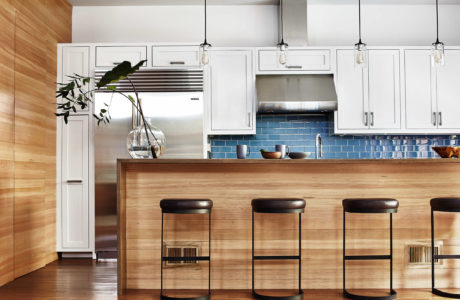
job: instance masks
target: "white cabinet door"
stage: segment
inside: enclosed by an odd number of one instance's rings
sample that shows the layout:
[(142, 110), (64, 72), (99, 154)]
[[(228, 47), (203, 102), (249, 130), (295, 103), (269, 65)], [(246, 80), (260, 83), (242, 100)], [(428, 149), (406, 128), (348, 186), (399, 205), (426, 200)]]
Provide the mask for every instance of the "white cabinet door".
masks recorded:
[(367, 69), (356, 67), (354, 61), (354, 50), (337, 50), (337, 76), (336, 85), (337, 83), (338, 107), (337, 116), (338, 128), (343, 130), (350, 129), (367, 129), (369, 125), (367, 83)]
[[(60, 82), (63, 83), (70, 81), (67, 76), (71, 76), (75, 74), (85, 76), (89, 76), (89, 58), (90, 48), (85, 46), (67, 46), (62, 48), (62, 56), (61, 75)], [(80, 112), (89, 112), (89, 106), (83, 110), (80, 110)]]
[(369, 125), (371, 129), (396, 129), (400, 128), (400, 106), (400, 57), (399, 50), (369, 50), (368, 78), (369, 82), (368, 86), (369, 92)]
[(445, 50), (445, 65), (437, 69), (437, 118), (438, 128), (443, 129), (460, 129), (460, 50)]
[(330, 70), (330, 50), (288, 50), (286, 53), (286, 65), (281, 65), (279, 62), (279, 52), (276, 50), (259, 50), (258, 55), (258, 63), (260, 71), (325, 71)]
[(62, 137), (61, 142), (62, 160), (61, 164), (62, 168), (61, 178), (62, 182), (61, 195), (61, 237), (63, 250), (67, 248), (84, 250), (90, 248), (89, 221), (89, 205), (88, 174), (89, 134), (88, 127), (89, 115), (81, 115), (69, 118), (68, 124), (62, 124)]
[(153, 46), (152, 49), (152, 67), (171, 67), (194, 66), (200, 66), (199, 55), (199, 47), (195, 46), (178, 46), (174, 47), (168, 46)]
[[(142, 60), (147, 60), (147, 46), (97, 46), (96, 49), (96, 67), (113, 67), (125, 61), (129, 61), (133, 65), (137, 64)], [(143, 65), (146, 66), (146, 64)]]
[(254, 133), (255, 129), (254, 120), (254, 80), (252, 64), (252, 52), (247, 50), (223, 51), (215, 50), (210, 52), (210, 108), (210, 125), (211, 133), (216, 134), (247, 134)]
[(429, 50), (405, 50), (405, 105), (406, 129), (432, 129), (436, 128), (436, 92), (435, 77), (432, 71), (430, 52)]

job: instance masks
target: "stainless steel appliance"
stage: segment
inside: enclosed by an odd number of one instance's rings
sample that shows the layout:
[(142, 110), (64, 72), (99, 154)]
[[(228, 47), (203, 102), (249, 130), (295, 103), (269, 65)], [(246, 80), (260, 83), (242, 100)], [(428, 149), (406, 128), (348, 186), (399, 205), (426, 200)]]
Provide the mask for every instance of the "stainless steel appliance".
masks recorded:
[[(145, 117), (149, 119), (153, 125), (161, 129), (166, 137), (166, 150), (161, 158), (206, 158), (205, 139), (203, 129), (203, 71), (198, 69), (164, 70), (143, 69), (129, 77), (139, 93)], [(118, 158), (130, 158), (126, 146), (127, 135), (137, 123), (137, 114), (131, 103), (121, 95), (103, 91), (95, 95), (95, 111), (97, 112), (106, 104), (110, 105), (111, 122), (107, 125), (95, 126), (94, 144), (95, 148), (95, 220), (96, 232), (95, 247), (98, 258), (116, 258), (117, 250), (116, 193), (116, 162)], [(133, 89), (129, 83), (125, 80), (117, 84), (117, 90), (132, 94)], [(106, 71), (96, 71), (96, 80), (103, 75)]]

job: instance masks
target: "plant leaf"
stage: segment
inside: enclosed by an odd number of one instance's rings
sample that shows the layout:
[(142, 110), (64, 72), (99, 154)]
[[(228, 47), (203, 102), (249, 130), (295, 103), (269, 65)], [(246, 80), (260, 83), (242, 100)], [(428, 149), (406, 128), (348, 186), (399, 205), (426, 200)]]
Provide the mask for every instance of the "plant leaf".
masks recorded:
[(131, 74), (137, 71), (146, 61), (147, 60), (143, 60), (139, 62), (139, 63), (132, 67), (130, 62), (128, 61), (124, 61), (116, 66), (111, 70), (104, 74), (104, 75), (101, 79), (97, 84), (97, 88), (100, 88), (105, 86), (111, 83), (115, 83), (125, 78)]

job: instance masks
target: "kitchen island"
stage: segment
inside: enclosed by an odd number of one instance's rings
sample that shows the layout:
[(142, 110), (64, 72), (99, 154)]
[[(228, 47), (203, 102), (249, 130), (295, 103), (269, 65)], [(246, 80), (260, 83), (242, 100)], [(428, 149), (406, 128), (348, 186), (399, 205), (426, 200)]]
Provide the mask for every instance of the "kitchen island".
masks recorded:
[[(342, 198), (387, 197), (400, 200), (399, 212), (394, 215), (394, 288), (427, 288), (431, 286), (430, 266), (409, 266), (409, 245), (428, 242), (430, 238), (430, 197), (460, 196), (458, 177), (460, 173), (460, 159), (382, 160), (159, 160), (118, 160), (118, 240), (119, 244), (118, 285), (120, 294), (129, 289), (160, 289), (161, 213), (159, 201), (165, 198), (207, 198), (213, 200), (212, 223), (212, 289), (251, 289), (251, 198), (292, 197), (304, 198), (308, 204), (302, 218), (302, 284), (304, 289), (342, 289)], [(267, 216), (259, 213), (256, 217), (256, 255), (294, 255), (297, 251), (298, 218), (288, 214)], [(389, 254), (389, 218), (387, 214), (353, 215), (347, 218), (347, 254)], [(165, 219), (165, 239), (168, 247), (183, 245), (196, 247), (199, 255), (207, 252), (207, 215), (176, 215), (166, 214)], [(298, 273), (296, 262), (267, 261), (256, 263), (256, 289), (295, 289)], [(389, 266), (387, 261), (364, 262), (350, 262), (347, 268), (347, 287), (352, 288), (388, 288)], [(165, 266), (165, 289), (207, 289), (207, 261), (196, 264)], [(443, 253), (460, 253), (459, 234), (460, 214), (440, 213), (436, 219), (436, 238), (443, 243)], [(437, 272), (437, 287), (458, 287), (460, 278), (452, 275), (458, 266), (455, 261), (446, 261)]]

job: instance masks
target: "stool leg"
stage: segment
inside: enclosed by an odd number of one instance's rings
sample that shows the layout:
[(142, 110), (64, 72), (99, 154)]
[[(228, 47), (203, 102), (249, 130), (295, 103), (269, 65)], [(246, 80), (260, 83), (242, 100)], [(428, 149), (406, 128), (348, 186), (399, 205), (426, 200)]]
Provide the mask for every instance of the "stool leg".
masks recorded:
[(392, 292), (393, 288), (393, 234), (392, 217), (392, 213), (390, 213), (390, 293)]
[(302, 290), (301, 285), (301, 267), (302, 263), (301, 256), (301, 248), (302, 250), (301, 243), (301, 213), (299, 213), (299, 280), (298, 284), (299, 288), (299, 294)]
[(209, 250), (208, 254), (209, 258), (208, 271), (208, 295), (211, 295), (211, 212), (209, 212)]
[(431, 269), (432, 281), (432, 289), (436, 288), (435, 287), (435, 278), (434, 259), (434, 213), (432, 208), (431, 210), (431, 265), (432, 271)]
[(252, 291), (253, 295), (255, 293), (254, 280), (254, 210), (252, 210)]
[(346, 270), (345, 254), (346, 238), (346, 214), (344, 209), (343, 214), (343, 289), (346, 290), (346, 276), (345, 278)]
[(161, 229), (161, 283), (160, 294), (163, 295), (163, 254), (163, 229), (164, 213), (162, 212)]

